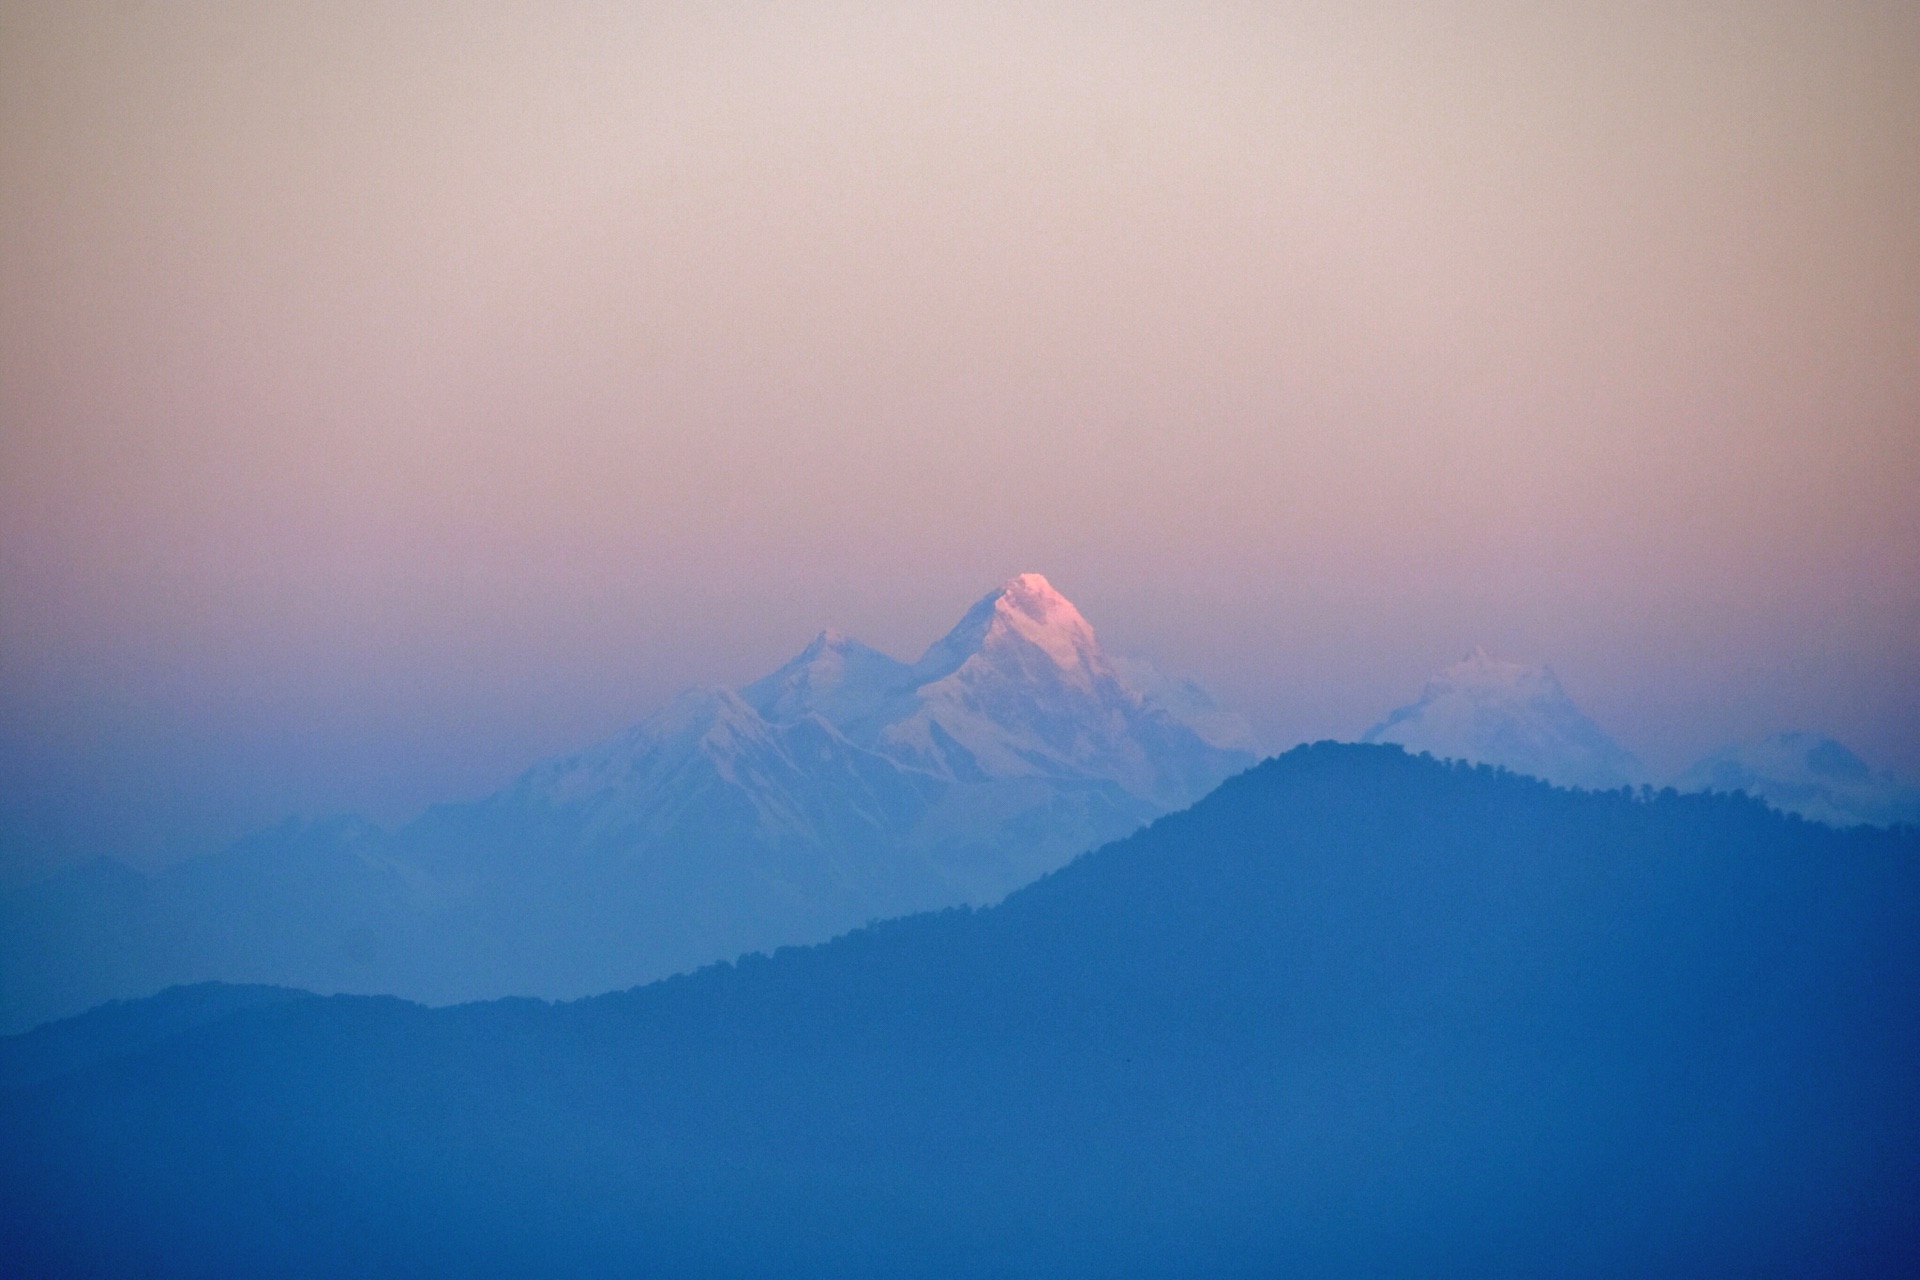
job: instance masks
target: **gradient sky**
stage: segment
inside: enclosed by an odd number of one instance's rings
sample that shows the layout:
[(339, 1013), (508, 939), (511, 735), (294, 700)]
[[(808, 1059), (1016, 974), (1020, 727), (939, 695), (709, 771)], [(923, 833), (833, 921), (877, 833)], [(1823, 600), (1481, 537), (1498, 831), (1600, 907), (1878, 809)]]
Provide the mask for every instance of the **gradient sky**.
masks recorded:
[(105, 852), (153, 865), (290, 814), (358, 810), (390, 822), (627, 724), (684, 686), (755, 678), (831, 623), (906, 658), (1010, 573), (1044, 571), (1118, 648), (1202, 678), (1276, 746), (1357, 733), (1474, 645), (1554, 666), (1576, 700), (1663, 773), (1730, 739), (1801, 727), (1836, 734), (1878, 765), (1920, 779), (1920, 5), (1887, 3), (752, 4), (29, 3), (0, 2), (0, 873)]

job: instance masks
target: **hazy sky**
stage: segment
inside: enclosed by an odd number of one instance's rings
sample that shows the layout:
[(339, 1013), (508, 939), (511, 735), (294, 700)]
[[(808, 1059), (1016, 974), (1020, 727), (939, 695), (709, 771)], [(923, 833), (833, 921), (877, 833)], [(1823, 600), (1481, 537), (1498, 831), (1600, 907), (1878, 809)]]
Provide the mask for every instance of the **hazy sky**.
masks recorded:
[(1798, 727), (1834, 733), (1879, 765), (1920, 778), (1920, 5), (1892, 3), (1069, 4), (0, 4), (0, 872), (106, 851), (148, 862), (199, 850), (284, 814), (359, 810), (393, 822), (430, 800), (479, 794), (535, 758), (620, 728), (686, 685), (750, 680), (832, 623), (907, 658), (1012, 572), (1046, 572), (1116, 647), (1203, 678), (1274, 746), (1357, 733), (1474, 645), (1550, 665), (1591, 714), (1662, 772), (1730, 739)]

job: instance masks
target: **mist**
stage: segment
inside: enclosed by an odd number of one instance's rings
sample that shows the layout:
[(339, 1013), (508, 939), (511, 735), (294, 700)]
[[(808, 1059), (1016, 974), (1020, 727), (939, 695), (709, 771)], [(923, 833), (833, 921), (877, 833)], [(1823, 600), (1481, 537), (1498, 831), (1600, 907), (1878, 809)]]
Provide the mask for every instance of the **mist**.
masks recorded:
[(203, 851), (288, 813), (366, 812), (382, 823), (494, 787), (533, 760), (622, 728), (687, 686), (750, 681), (830, 624), (909, 658), (1008, 574), (1042, 570), (1080, 605), (1110, 647), (1203, 679), (1275, 748), (1356, 734), (1475, 644), (1554, 667), (1576, 699), (1646, 762), (1670, 772), (1728, 739), (1795, 727), (1836, 734), (1884, 769), (1920, 777), (1920, 16), (1907, 4), (1620, 6), (1451, 5), (623, 6), (17, 4), (0, 23), (0, 859), (11, 876), (105, 853), (151, 865)]

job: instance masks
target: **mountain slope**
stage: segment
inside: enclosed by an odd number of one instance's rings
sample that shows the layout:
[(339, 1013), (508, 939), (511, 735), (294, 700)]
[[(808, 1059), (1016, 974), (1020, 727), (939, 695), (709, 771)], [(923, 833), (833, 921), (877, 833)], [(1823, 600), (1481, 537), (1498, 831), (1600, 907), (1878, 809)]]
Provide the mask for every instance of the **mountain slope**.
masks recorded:
[(1478, 647), (1471, 656), (1433, 676), (1415, 702), (1398, 708), (1364, 734), (1363, 742), (1395, 744), (1442, 758), (1497, 765), (1564, 785), (1603, 789), (1629, 784), (1640, 777), (1639, 764), (1573, 703), (1550, 670), (1494, 659)]
[(693, 690), (625, 732), (580, 753), (534, 766), (501, 792), (474, 803), (437, 806), (400, 830), (383, 834), (352, 820), (288, 825), (151, 879), (106, 866), (74, 871), (0, 904), (0, 1027), (17, 1028), (105, 1000), (208, 979), (399, 995), (440, 1003), (512, 994), (569, 997), (619, 987), (759, 949), (824, 939), (873, 919), (956, 903), (988, 903), (1084, 851), (1191, 801), (1254, 760), (1244, 724), (1138, 662), (1116, 667), (1081, 614), (1040, 575), (1024, 574), (983, 598), (915, 664), (902, 663), (837, 633), (824, 633), (787, 665), (741, 690)]
[(1582, 793), (1381, 748), (1322, 744), (1268, 762), (1178, 813), (981, 911), (947, 911), (569, 1006), (508, 1002), (441, 1010), (346, 997), (251, 1009), (0, 1099), (0, 1248), (30, 1271), (423, 1274), (824, 1275), (1893, 1275), (1920, 1263), (1920, 835), (1797, 823), (1743, 798)]
[(1743, 791), (1784, 811), (1840, 826), (1864, 823), (1877, 825), (1920, 824), (1920, 790), (1904, 784), (1890, 774), (1874, 770), (1842, 744), (1830, 738), (1803, 732), (1784, 732), (1754, 743), (1732, 745), (1703, 758), (1673, 783), (1680, 791)]

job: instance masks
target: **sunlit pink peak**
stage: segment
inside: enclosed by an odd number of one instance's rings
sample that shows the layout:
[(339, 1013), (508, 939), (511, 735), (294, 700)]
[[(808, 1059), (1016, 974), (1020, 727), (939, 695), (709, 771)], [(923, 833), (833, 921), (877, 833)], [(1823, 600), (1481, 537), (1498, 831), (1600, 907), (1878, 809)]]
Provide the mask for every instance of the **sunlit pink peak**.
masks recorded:
[(1093, 629), (1072, 603), (1059, 593), (1041, 573), (1025, 573), (1012, 578), (975, 604), (948, 635), (932, 645), (916, 666), (922, 679), (936, 679), (952, 671), (973, 654), (1010, 642), (1026, 642), (1044, 651), (1058, 666), (1071, 669), (1102, 662)]
[(1025, 573), (1008, 580), (997, 593), (994, 608), (996, 626), (1002, 625), (1048, 653), (1062, 667), (1075, 667), (1089, 660), (1098, 651), (1092, 627), (1072, 604), (1039, 573)]

